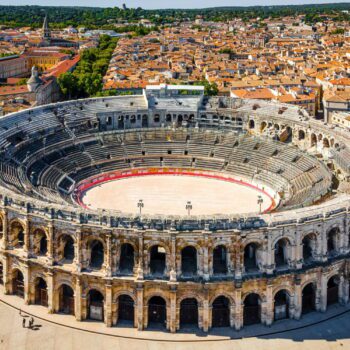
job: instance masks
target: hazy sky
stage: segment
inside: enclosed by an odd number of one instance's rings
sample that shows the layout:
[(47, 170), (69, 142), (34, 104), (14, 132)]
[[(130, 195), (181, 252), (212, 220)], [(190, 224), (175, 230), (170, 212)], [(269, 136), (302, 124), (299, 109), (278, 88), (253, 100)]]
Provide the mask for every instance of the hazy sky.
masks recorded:
[(348, 2), (345, 0), (267, 0), (191, 0), (125, 0), (123, 1), (117, 0), (40, 0), (0, 0), (0, 5), (31, 5), (64, 6), (89, 6), (108, 7), (121, 6), (124, 2), (129, 7), (139, 7), (152, 9), (157, 8), (198, 8), (220, 6), (244, 6), (265, 5), (306, 4), (334, 3), (337, 2)]

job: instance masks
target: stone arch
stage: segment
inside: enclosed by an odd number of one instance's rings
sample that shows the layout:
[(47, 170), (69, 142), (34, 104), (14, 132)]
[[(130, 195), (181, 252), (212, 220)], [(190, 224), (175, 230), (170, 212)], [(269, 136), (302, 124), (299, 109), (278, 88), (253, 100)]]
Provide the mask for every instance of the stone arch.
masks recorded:
[(73, 315), (75, 314), (75, 294), (74, 289), (70, 283), (62, 282), (58, 288), (57, 290), (58, 294), (58, 298), (59, 312), (61, 313)]
[(291, 258), (291, 242), (289, 238), (287, 237), (282, 237), (280, 238), (275, 240), (274, 249), (274, 256), (275, 266), (276, 268), (283, 267), (287, 266), (290, 258)]
[(122, 273), (128, 274), (132, 274), (134, 269), (136, 252), (135, 253), (134, 245), (128, 242), (121, 243), (120, 250), (119, 267), (119, 271)]
[(267, 125), (266, 121), (262, 121), (264, 122), (261, 122), (260, 127), (260, 132), (262, 132), (266, 129)]
[(312, 261), (313, 261), (315, 255), (317, 251), (317, 239), (318, 235), (317, 234), (313, 232), (309, 232), (309, 233), (303, 235), (302, 240), (303, 254), (303, 258), (304, 264), (306, 264)]
[(33, 249), (35, 254), (38, 255), (46, 255), (48, 250), (47, 248), (48, 244), (48, 239), (49, 239), (47, 231), (43, 228), (41, 227), (37, 227), (32, 230), (33, 244)]
[(48, 290), (47, 283), (46, 279), (42, 276), (37, 276), (34, 281), (34, 303), (38, 305), (41, 305), (47, 307), (48, 305)]
[(11, 275), (12, 293), (13, 294), (22, 298), (24, 298), (24, 274), (22, 270), (20, 268), (16, 267), (11, 271)]
[(87, 318), (90, 319), (98, 321), (103, 321), (104, 319), (104, 301), (105, 297), (103, 292), (102, 291), (96, 288), (92, 288), (88, 290), (87, 295)]
[(334, 226), (328, 230), (327, 233), (326, 238), (327, 236), (327, 251), (329, 255), (336, 255), (338, 252), (339, 247), (340, 233), (341, 231), (339, 227), (338, 226)]
[(243, 305), (243, 324), (246, 326), (261, 323), (261, 303), (262, 299), (260, 295), (258, 293), (250, 292), (251, 293), (246, 293), (246, 294), (243, 299), (242, 297)]
[(302, 314), (305, 314), (310, 312), (316, 309), (316, 298), (317, 282), (315, 281), (306, 281), (302, 286), (301, 288), (302, 292)]
[(181, 249), (181, 271), (183, 276), (193, 276), (198, 274), (198, 251), (194, 245), (187, 245)]
[(163, 326), (164, 327), (166, 326), (167, 318), (167, 298), (161, 295), (157, 294), (154, 295), (149, 297), (146, 304), (148, 308), (148, 323), (147, 321), (148, 326), (152, 325), (153, 324), (158, 324)]
[(155, 244), (149, 246), (149, 265), (150, 273), (154, 275), (156, 275), (163, 276), (166, 272), (168, 256), (166, 248), (165, 249), (166, 245), (160, 244), (155, 243)]
[(333, 273), (328, 279), (327, 284), (327, 306), (328, 306), (339, 303), (339, 290), (340, 278), (337, 272)]
[(120, 321), (127, 322), (132, 322), (132, 324), (134, 324), (135, 316), (135, 298), (128, 293), (120, 293), (116, 299), (118, 304), (118, 323), (122, 322)]
[(180, 307), (180, 328), (184, 327), (188, 325), (193, 326), (198, 326), (199, 324), (199, 305), (198, 301), (196, 297), (192, 296), (192, 297), (183, 297), (179, 303)]
[(283, 288), (280, 288), (275, 292), (273, 296), (274, 310), (274, 319), (277, 320), (289, 318), (289, 314), (291, 299), (293, 294), (286, 288), (281, 287)]
[(253, 272), (259, 270), (262, 262), (263, 243), (259, 241), (248, 241), (243, 247), (243, 264), (245, 272)]
[(312, 133), (310, 137), (311, 147), (316, 146), (317, 146), (317, 138), (316, 134)]
[(305, 139), (305, 131), (300, 129), (298, 132), (298, 140), (300, 141)]
[(325, 148), (329, 148), (330, 146), (330, 144), (328, 138), (324, 137), (323, 140), (323, 147)]
[(105, 244), (103, 240), (98, 237), (92, 236), (90, 236), (85, 240), (83, 245), (86, 249), (87, 253), (88, 266), (93, 269), (101, 269), (104, 263), (105, 252), (106, 250)]
[(250, 119), (248, 123), (248, 128), (250, 129), (254, 129), (255, 127), (255, 121), (252, 119)]
[(18, 248), (23, 248), (25, 237), (24, 239), (26, 225), (21, 221), (19, 219), (15, 219), (11, 221), (9, 226), (10, 230), (10, 240), (13, 247)]
[(213, 264), (212, 262), (213, 268), (213, 274), (226, 274), (228, 270), (228, 249), (227, 249), (225, 244), (217, 244), (214, 248), (212, 252)]

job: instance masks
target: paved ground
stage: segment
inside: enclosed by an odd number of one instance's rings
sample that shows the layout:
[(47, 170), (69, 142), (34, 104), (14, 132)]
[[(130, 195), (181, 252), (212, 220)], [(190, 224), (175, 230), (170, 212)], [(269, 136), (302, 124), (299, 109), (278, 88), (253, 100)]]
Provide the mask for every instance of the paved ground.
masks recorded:
[(253, 188), (230, 182), (219, 180), (192, 176), (156, 175), (149, 176), (135, 177), (111, 181), (92, 188), (85, 195), (83, 200), (86, 205), (93, 209), (101, 208), (106, 209), (113, 209), (136, 214), (139, 210), (137, 206), (138, 201), (142, 199), (144, 203), (143, 214), (150, 214), (177, 215), (187, 215), (186, 205), (187, 201), (191, 201), (192, 207), (191, 214), (198, 215), (232, 214), (258, 212), (259, 208), (257, 201), (258, 195), (262, 196), (264, 201), (262, 205), (262, 210), (268, 209), (272, 203), (270, 198), (265, 194)]
[[(43, 350), (97, 349), (146, 350), (218, 350), (234, 350), (268, 350), (280, 349), (285, 350), (295, 350), (350, 349), (350, 310), (346, 311), (344, 314), (311, 326), (306, 326), (297, 330), (281, 332), (271, 335), (233, 340), (229, 340), (214, 336), (204, 337), (187, 336), (190, 341), (183, 341), (186, 336), (176, 337), (172, 339), (183, 339), (176, 342), (170, 341), (173, 335), (164, 333), (164, 338), (157, 341), (151, 340), (129, 339), (113, 335), (113, 327), (111, 335), (92, 334), (88, 329), (108, 329), (102, 324), (94, 325), (87, 322), (79, 323), (68, 317), (65, 326), (50, 323), (35, 316), (34, 330), (22, 327), (22, 318), (17, 310), (10, 306), (1, 302), (0, 307), (0, 350), (20, 350), (24, 349)], [(36, 315), (45, 315), (47, 319), (57, 321), (63, 315), (47, 315), (46, 309), (38, 306), (28, 306), (22, 308), (31, 311), (35, 310)], [(123, 330), (119, 329), (119, 334), (126, 336), (132, 334), (133, 330), (127, 329)], [(319, 321), (325, 314), (314, 313), (312, 316), (315, 322)], [(83, 325), (86, 331), (70, 328), (70, 325)], [(261, 327), (267, 331), (272, 331), (276, 328)], [(138, 332), (138, 336), (145, 334), (151, 332)]]

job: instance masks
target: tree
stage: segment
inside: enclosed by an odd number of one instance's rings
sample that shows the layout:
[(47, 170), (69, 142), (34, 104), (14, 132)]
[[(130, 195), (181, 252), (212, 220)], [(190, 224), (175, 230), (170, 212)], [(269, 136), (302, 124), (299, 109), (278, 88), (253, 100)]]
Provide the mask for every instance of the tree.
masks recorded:
[(79, 92), (78, 85), (78, 81), (75, 75), (70, 72), (68, 72), (61, 74), (58, 78), (58, 83), (61, 91), (66, 98), (70, 99), (74, 97), (77, 97)]

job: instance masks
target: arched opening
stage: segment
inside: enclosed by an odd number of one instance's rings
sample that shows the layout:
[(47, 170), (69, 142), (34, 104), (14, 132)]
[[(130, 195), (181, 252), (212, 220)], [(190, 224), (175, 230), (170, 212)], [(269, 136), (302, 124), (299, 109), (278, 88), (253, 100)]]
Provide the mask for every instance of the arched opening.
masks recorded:
[(333, 276), (328, 280), (327, 287), (327, 306), (329, 306), (338, 303), (339, 301), (338, 294), (339, 296), (339, 277), (337, 276)]
[(286, 290), (280, 290), (280, 291), (276, 293), (274, 300), (274, 318), (275, 320), (279, 320), (289, 318), (289, 309), (290, 297)]
[(128, 274), (133, 273), (134, 265), (134, 249), (132, 245), (128, 243), (124, 243), (121, 247), (120, 258), (120, 264), (119, 268), (121, 273), (123, 273)]
[(254, 129), (255, 127), (255, 121), (251, 119), (250, 121), (249, 119), (249, 124), (248, 125), (249, 129)]
[(339, 230), (338, 228), (333, 228), (328, 232), (327, 237), (327, 249), (329, 256), (336, 255), (337, 251), (337, 241)]
[(148, 115), (142, 115), (142, 127), (148, 127)]
[(317, 137), (314, 133), (312, 134), (311, 135), (311, 147), (316, 146), (317, 144)]
[(18, 222), (14, 222), (11, 226), (12, 241), (13, 247), (18, 248), (23, 248), (24, 244), (24, 230), (23, 226), (19, 223)]
[(180, 328), (186, 326), (198, 326), (198, 304), (196, 299), (194, 298), (187, 298), (183, 300), (182, 300), (180, 304)]
[(227, 272), (227, 254), (226, 247), (222, 245), (218, 245), (214, 250), (213, 253), (213, 273), (216, 274), (226, 274)]
[(192, 276), (197, 274), (197, 250), (192, 246), (188, 246), (184, 248), (183, 248), (181, 252), (181, 260), (182, 274), (185, 276)]
[(288, 250), (289, 242), (287, 239), (283, 238), (279, 240), (278, 240), (275, 245), (275, 264), (276, 268), (280, 268), (287, 267), (288, 263)]
[(165, 272), (166, 264), (166, 253), (164, 248), (160, 246), (156, 245), (151, 247), (150, 252), (150, 268), (151, 274), (163, 276)]
[(103, 245), (100, 241), (96, 240), (95, 240), (90, 243), (91, 256), (90, 257), (90, 267), (94, 269), (101, 269), (102, 266), (104, 262), (104, 249)]
[(250, 243), (244, 247), (244, 264), (245, 272), (250, 272), (259, 270), (258, 261), (257, 255), (258, 251), (258, 247), (259, 247), (257, 243)]
[(46, 282), (43, 278), (39, 278), (36, 280), (35, 287), (35, 304), (40, 305), (47, 307), (48, 305), (48, 299), (47, 286)]
[(39, 251), (40, 255), (46, 255), (47, 253), (47, 239), (45, 234), (40, 240), (39, 247)]
[(260, 125), (260, 132), (264, 131), (267, 125), (267, 123), (266, 122), (262, 122)]
[(298, 138), (299, 142), (300, 140), (304, 140), (305, 138), (305, 132), (303, 130), (299, 130), (298, 133)]
[(62, 284), (59, 290), (59, 312), (66, 314), (74, 315), (74, 292), (72, 288), (68, 285), (66, 284)]
[(68, 262), (73, 262), (75, 253), (74, 252), (74, 241), (71, 236), (66, 236), (64, 244), (64, 248), (63, 255), (64, 259)]
[(93, 289), (89, 291), (88, 296), (88, 318), (92, 320), (103, 321), (104, 319), (104, 298), (102, 294), (98, 291), (94, 289)]
[(305, 236), (302, 241), (303, 249), (303, 258), (304, 264), (306, 264), (312, 262), (315, 249), (316, 249), (316, 236), (313, 234), (309, 234)]
[(24, 298), (24, 278), (22, 272), (19, 270), (15, 270), (13, 274), (12, 285), (13, 294), (19, 296), (19, 297)]
[(327, 138), (323, 138), (323, 147), (325, 148), (329, 148), (330, 147), (329, 140)]
[(120, 295), (118, 298), (118, 323), (121, 322), (133, 323), (134, 321), (134, 300), (128, 295)]
[(302, 314), (306, 314), (310, 312), (315, 310), (315, 300), (316, 296), (315, 287), (313, 283), (309, 283), (303, 288), (302, 293)]
[(229, 327), (230, 325), (230, 302), (228, 298), (224, 296), (218, 296), (214, 301), (212, 305), (212, 327)]
[(166, 304), (165, 300), (161, 297), (157, 296), (153, 296), (149, 301), (148, 306), (148, 324), (149, 326), (154, 325), (156, 325), (164, 327), (166, 326)]
[(260, 298), (258, 294), (252, 293), (248, 294), (244, 300), (244, 304), (243, 321), (244, 325), (249, 325), (256, 324), (261, 322), (261, 313)]

